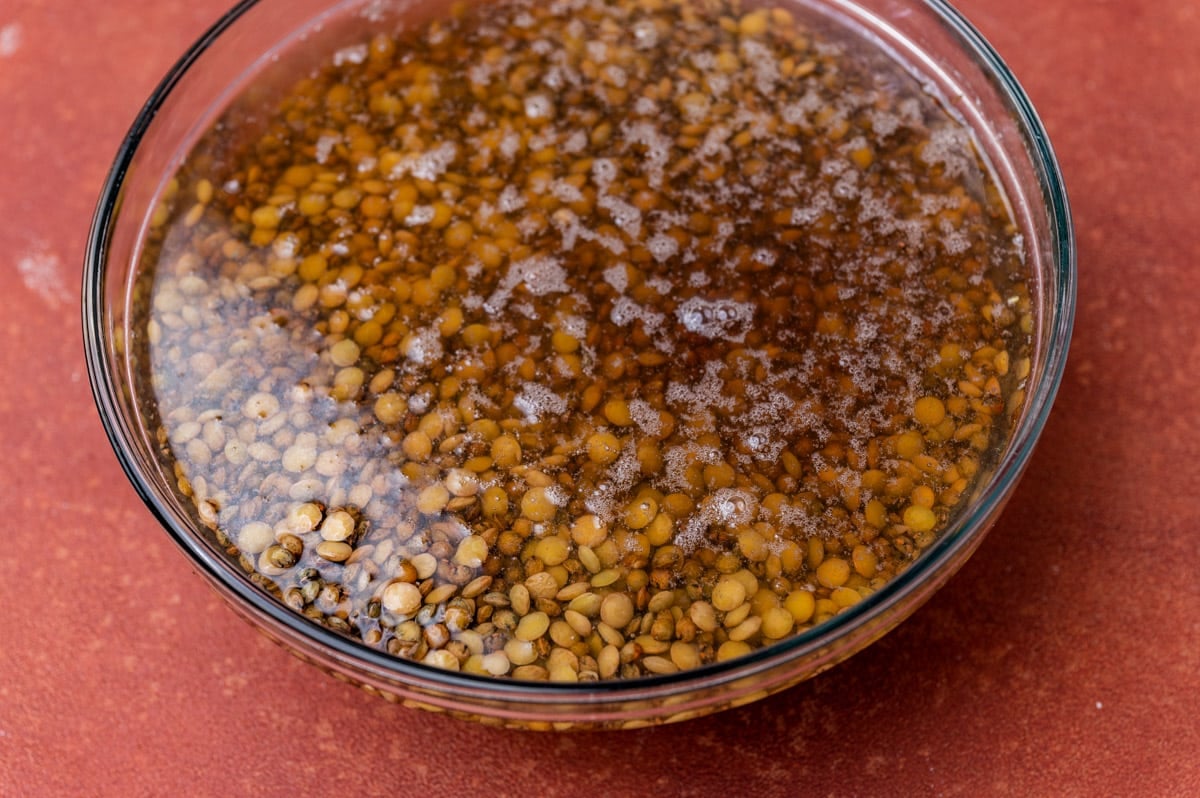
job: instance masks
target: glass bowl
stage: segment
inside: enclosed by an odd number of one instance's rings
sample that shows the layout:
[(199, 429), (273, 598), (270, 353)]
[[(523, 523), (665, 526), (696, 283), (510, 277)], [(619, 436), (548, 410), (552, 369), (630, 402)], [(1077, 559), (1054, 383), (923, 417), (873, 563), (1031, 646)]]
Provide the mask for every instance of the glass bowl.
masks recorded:
[(251, 101), (290, 76), (296, 62), (331, 53), (389, 14), (389, 3), (372, 0), (249, 0), (239, 3), (186, 52), (147, 101), (120, 148), (96, 210), (87, 249), (83, 293), (83, 321), (90, 379), (98, 409), (117, 458), (142, 499), (198, 571), (239, 615), (294, 654), (337, 677), (393, 702), (472, 718), (485, 723), (535, 729), (626, 728), (680, 720), (756, 700), (823, 671), (882, 636), (929, 598), (975, 550), (1014, 490), (1046, 420), (1064, 368), (1074, 311), (1076, 268), (1072, 224), (1061, 174), (1043, 127), (1017, 81), (986, 41), (955, 9), (940, 0), (807, 0), (855, 26), (916, 72), (972, 130), (977, 148), (989, 162), (1022, 232), (1025, 260), (1032, 267), (1035, 314), (1031, 367), (1007, 447), (946, 530), (909, 567), (877, 591), (823, 623), (737, 658), (675, 673), (631, 679), (564, 684), (491, 678), (449, 671), (388, 655), (307, 620), (259, 587), (198, 522), (146, 420), (149, 391), (140, 374), (133, 322), (139, 296), (135, 276), (155, 208), (166, 182), (214, 120), (234, 102)]

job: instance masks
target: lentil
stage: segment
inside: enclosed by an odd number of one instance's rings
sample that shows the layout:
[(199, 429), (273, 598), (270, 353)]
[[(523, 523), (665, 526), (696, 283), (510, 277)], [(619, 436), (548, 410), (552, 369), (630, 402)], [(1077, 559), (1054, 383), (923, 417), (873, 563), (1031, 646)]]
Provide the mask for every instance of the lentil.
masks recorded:
[[(286, 93), (262, 132), (207, 137), (180, 170), (145, 252), (145, 345), (164, 454), (202, 523), (301, 614), (395, 655), (456, 671), (558, 681), (663, 674), (735, 657), (831, 618), (898, 574), (936, 538), (987, 466), (1024, 398), (1034, 318), (1016, 229), (966, 130), (909, 76), (842, 30), (782, 8), (743, 10), (738, 0), (585, 0), (572, 4), (498, 0), (371, 41), (360, 59), (353, 47)], [(241, 129), (235, 109), (222, 130)]]

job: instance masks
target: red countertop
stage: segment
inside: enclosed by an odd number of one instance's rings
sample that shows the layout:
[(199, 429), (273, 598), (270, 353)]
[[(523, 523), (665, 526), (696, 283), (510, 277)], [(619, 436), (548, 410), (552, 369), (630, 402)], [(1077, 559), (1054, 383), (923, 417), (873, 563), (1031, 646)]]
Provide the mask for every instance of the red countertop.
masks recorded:
[(92, 210), (113, 154), (145, 97), (186, 46), (223, 12), (227, 0), (3, 0), (0, 17), (0, 504), (0, 795), (445, 795), (1200, 796), (1200, 87), (1200, 4), (1186, 0), (1146, 3), (1135, 0), (963, 0), (962, 9), (1004, 55), (1038, 107), (1062, 162), (1078, 226), (1080, 275), (1078, 316), (1071, 358), (1055, 410), (1016, 497), (975, 556), (932, 601), (886, 638), (828, 673), (754, 705), (674, 726), (619, 733), (535, 734), (496, 730), (385, 703), (301, 664), (238, 620), (196, 575), (130, 489), (105, 438), (88, 390), (78, 311), (82, 253)]

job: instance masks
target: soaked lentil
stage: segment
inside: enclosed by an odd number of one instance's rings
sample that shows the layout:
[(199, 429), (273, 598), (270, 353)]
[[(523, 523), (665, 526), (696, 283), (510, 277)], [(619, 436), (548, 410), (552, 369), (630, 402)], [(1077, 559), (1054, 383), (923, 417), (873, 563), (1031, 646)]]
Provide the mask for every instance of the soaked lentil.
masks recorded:
[(166, 189), (143, 265), (144, 347), (163, 454), (200, 520), (253, 577), (303, 616), (402, 658), (499, 677), (579, 681), (663, 674), (741, 655), (825, 621), (888, 583), (937, 538), (986, 468), (1023, 400), (1033, 319), (1020, 236), (967, 130), (904, 70), (847, 30), (796, 6), (744, 9), (734, 0), (509, 0), (456, 7), (446, 18), (365, 39), (297, 83), (257, 128), (231, 113), (195, 150)]

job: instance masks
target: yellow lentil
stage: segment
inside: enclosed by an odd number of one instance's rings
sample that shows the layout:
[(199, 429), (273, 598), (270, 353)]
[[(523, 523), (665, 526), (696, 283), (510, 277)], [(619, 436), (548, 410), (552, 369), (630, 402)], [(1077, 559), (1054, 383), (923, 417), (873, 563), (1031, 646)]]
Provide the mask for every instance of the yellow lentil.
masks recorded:
[(917, 504), (912, 504), (904, 510), (903, 517), (904, 524), (915, 531), (920, 532), (926, 532), (932, 530), (937, 522), (937, 515), (928, 507)]
[(850, 565), (846, 560), (839, 558), (830, 558), (823, 561), (816, 569), (817, 580), (824, 586), (828, 588), (835, 588), (844, 585), (850, 574)]
[(812, 592), (805, 590), (797, 590), (789, 593), (785, 600), (784, 607), (791, 615), (797, 624), (807, 623), (812, 617), (815, 610), (815, 597)]
[(522, 496), (520, 504), (522, 515), (532, 521), (537, 522), (549, 521), (556, 515), (557, 508), (550, 491), (544, 487), (532, 487)]
[(746, 590), (742, 583), (733, 577), (722, 577), (713, 589), (712, 596), (712, 604), (718, 610), (725, 612), (731, 611), (742, 605), (746, 597)]
[(916, 401), (914, 407), (914, 416), (918, 422), (927, 427), (933, 427), (940, 423), (945, 418), (946, 409), (941, 399), (933, 396), (923, 396)]

